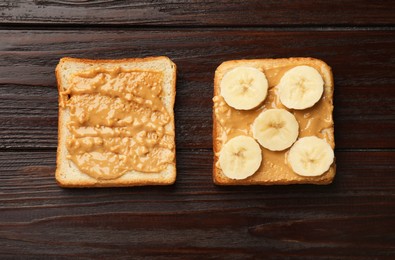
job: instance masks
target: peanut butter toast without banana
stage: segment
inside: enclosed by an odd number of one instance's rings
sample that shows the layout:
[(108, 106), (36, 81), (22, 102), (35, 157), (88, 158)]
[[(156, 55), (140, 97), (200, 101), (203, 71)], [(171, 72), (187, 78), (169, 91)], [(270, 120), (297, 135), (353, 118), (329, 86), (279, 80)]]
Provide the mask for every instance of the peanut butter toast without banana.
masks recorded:
[(61, 59), (56, 69), (59, 94), (59, 141), (58, 145), (56, 179), (61, 187), (92, 187), (158, 185), (166, 185), (174, 183), (176, 177), (174, 129), (174, 114), (173, 109), (175, 97), (176, 67), (174, 63), (166, 57), (153, 57), (141, 59), (106, 60), (92, 60), (69, 58)]

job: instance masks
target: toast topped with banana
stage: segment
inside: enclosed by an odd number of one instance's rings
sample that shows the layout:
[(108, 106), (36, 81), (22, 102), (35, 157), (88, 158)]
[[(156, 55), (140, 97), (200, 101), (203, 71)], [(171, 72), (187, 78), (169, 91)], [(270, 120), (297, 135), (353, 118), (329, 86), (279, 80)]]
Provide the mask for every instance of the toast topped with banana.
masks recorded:
[(331, 68), (323, 61), (311, 58), (286, 58), (282, 59), (260, 59), (227, 61), (221, 64), (215, 72), (213, 106), (213, 147), (214, 153), (213, 180), (216, 185), (274, 185), (297, 184), (328, 184), (332, 182), (336, 171), (334, 149), (333, 96), (334, 86)]

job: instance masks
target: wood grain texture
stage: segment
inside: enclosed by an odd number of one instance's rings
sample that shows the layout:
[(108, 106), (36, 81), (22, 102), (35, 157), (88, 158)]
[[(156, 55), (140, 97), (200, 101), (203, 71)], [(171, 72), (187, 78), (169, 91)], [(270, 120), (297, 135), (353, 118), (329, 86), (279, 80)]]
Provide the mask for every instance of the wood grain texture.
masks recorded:
[(338, 0), (330, 1), (321, 0), (317, 1), (289, 1), (285, 0), (277, 1), (263, 1), (259, 0), (239, 1), (187, 1), (183, 0), (149, 1), (140, 0), (136, 1), (128, 0), (73, 1), (45, 0), (34, 1), (24, 0), (5, 0), (0, 3), (0, 22), (4, 23), (65, 25), (69, 24), (78, 25), (128, 25), (191, 26), (272, 26), (285, 25), (289, 26), (298, 25), (345, 25), (349, 26), (362, 25), (395, 25), (395, 7), (392, 1), (370, 1), (364, 0), (342, 1)]
[(83, 258), (134, 257), (165, 258), (172, 257), (197, 259), (218, 257), (237, 259), (269, 257), (269, 259), (285, 258), (300, 259), (387, 259), (395, 254), (395, 174), (395, 152), (336, 152), (338, 173), (333, 184), (328, 186), (295, 185), (291, 186), (216, 187), (211, 183), (212, 151), (205, 149), (189, 150), (179, 149), (177, 153), (178, 163), (178, 175), (176, 184), (169, 187), (147, 187), (91, 189), (61, 189), (54, 183), (55, 152), (0, 152), (0, 254), (2, 258), (17, 254), (22, 257), (79, 257)]
[[(245, 1), (223, 0), (216, 1), (84, 0), (67, 1), (59, 0), (6, 0), (0, 2), (0, 259), (290, 259), (335, 260), (395, 259), (395, 5), (390, 0), (378, 1), (357, 0), (349, 1), (265, 1), (253, 0)], [(54, 178), (57, 140), (57, 93), (54, 74), (55, 67), (60, 57), (109, 58), (141, 57), (168, 55), (178, 66), (176, 104), (175, 108), (178, 176), (175, 185), (164, 187), (106, 188), (100, 189), (63, 189), (57, 186)], [(214, 70), (222, 62), (229, 59), (293, 57), (315, 57), (325, 61), (333, 68), (335, 83), (334, 110), (337, 174), (333, 184), (325, 186), (300, 185), (282, 186), (219, 187), (212, 184), (212, 100)]]
[(308, 56), (322, 59), (332, 66), (335, 81), (334, 114), (336, 144), (337, 148), (395, 148), (395, 48), (395, 31), (302, 31), (290, 32), (286, 31), (236, 30), (203, 30), (175, 29), (173, 30), (90, 30), (78, 31), (60, 30), (28, 31), (24, 30), (0, 31), (0, 56), (0, 121), (0, 148), (15, 148), (34, 147), (55, 148), (57, 144), (57, 93), (54, 73), (54, 69), (60, 57), (67, 56), (93, 58), (116, 58), (167, 55), (178, 65), (177, 95), (175, 110), (177, 148), (211, 148), (213, 78), (216, 67), (223, 61), (232, 59), (273, 57)]

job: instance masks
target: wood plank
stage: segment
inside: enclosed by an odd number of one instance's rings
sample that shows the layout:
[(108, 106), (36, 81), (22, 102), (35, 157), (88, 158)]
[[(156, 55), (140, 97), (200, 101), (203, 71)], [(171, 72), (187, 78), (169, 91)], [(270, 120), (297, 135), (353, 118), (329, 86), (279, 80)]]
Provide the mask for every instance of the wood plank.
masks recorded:
[(211, 182), (212, 152), (205, 149), (191, 150), (179, 149), (177, 153), (178, 175), (176, 184), (169, 187), (152, 187), (85, 189), (62, 189), (57, 186), (54, 179), (55, 161), (55, 151), (39, 152), (0, 152), (0, 244), (2, 257), (18, 254), (33, 257), (100, 257), (132, 255), (136, 257), (186, 257), (191, 254), (201, 257), (241, 258), (262, 256), (322, 259), (359, 259), (386, 258), (394, 255), (395, 251), (395, 152), (336, 152), (337, 174), (334, 184), (326, 186), (299, 185), (283, 186), (216, 187)]
[(389, 31), (293, 31), (229, 30), (214, 29), (196, 30), (179, 29), (163, 30), (90, 30), (40, 30), (34, 31), (22, 30), (0, 31), (0, 56), (0, 122), (0, 148), (22, 148), (26, 147), (45, 148), (55, 148), (57, 144), (57, 93), (54, 73), (54, 69), (60, 57), (67, 56), (94, 58), (115, 58), (166, 55), (175, 61), (178, 66), (177, 95), (175, 110), (176, 116), (176, 138), (178, 148), (211, 148), (212, 121), (211, 116), (213, 78), (215, 69), (224, 60), (247, 58), (303, 56), (309, 56), (324, 59), (333, 69), (335, 80), (335, 106), (334, 117), (337, 148), (395, 148), (395, 48), (395, 31)]
[(310, 25), (395, 25), (395, 6), (391, 0), (373, 2), (365, 0), (342, 1), (338, 0), (328, 1), (323, 0), (315, 1), (262, 1), (258, 0), (240, 1), (188, 1), (184, 0), (170, 1), (145, 1), (141, 0), (135, 1), (128, 0), (114, 1), (109, 0), (95, 1), (50, 1), (46, 0), (38, 1), (19, 0), (15, 1), (6, 0), (0, 3), (0, 22), (11, 24), (49, 24), (108, 25), (138, 25), (183, 26), (189, 25), (196, 26), (245, 26)]

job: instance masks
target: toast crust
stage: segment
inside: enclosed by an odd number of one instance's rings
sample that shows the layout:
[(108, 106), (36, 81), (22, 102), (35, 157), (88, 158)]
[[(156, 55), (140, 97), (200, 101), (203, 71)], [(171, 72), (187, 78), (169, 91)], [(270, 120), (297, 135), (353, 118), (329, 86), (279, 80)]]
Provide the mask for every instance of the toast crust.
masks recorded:
[[(258, 170), (255, 174), (248, 178), (241, 180), (234, 180), (227, 177), (223, 174), (221, 169), (217, 166), (220, 152), (223, 144), (219, 137), (222, 135), (222, 128), (217, 119), (213, 106), (213, 111), (212, 115), (213, 121), (213, 150), (214, 154), (213, 167), (213, 182), (217, 185), (278, 185), (301, 184), (307, 184), (326, 185), (332, 183), (336, 170), (336, 165), (335, 160), (328, 171), (321, 176), (313, 177), (305, 177), (295, 174), (295, 177), (291, 179), (283, 177), (275, 179), (265, 176), (265, 172)], [(332, 102), (332, 108), (330, 112), (332, 119), (333, 103), (333, 97), (334, 87), (332, 71), (330, 67), (323, 61), (318, 59), (307, 57), (294, 57), (290, 58), (270, 59), (254, 59), (232, 60), (223, 62), (215, 71), (214, 86), (214, 96), (220, 96), (220, 82), (225, 73), (234, 68), (240, 66), (250, 66), (258, 68), (270, 68), (305, 65), (311, 66), (317, 69), (323, 77), (325, 84), (324, 95)], [(329, 142), (333, 149), (335, 148), (334, 137), (334, 129), (333, 118), (332, 121), (332, 127), (328, 129), (328, 135), (332, 137), (330, 142)]]
[[(56, 160), (57, 166), (55, 174), (56, 180), (59, 186), (67, 188), (82, 188), (105, 187), (119, 187), (134, 186), (157, 185), (170, 185), (174, 183), (176, 179), (176, 155), (169, 168), (169, 173), (142, 173), (133, 171), (134, 173), (128, 173), (116, 179), (108, 180), (99, 180), (91, 177), (83, 173), (79, 173), (85, 177), (78, 180), (67, 178), (67, 166), (65, 166), (65, 159), (68, 164), (74, 164), (65, 158), (66, 151), (65, 142), (68, 130), (64, 127), (66, 115), (66, 109), (61, 107), (62, 99), (60, 93), (66, 89), (65, 83), (62, 79), (63, 67), (67, 64), (76, 64), (86, 69), (97, 66), (127, 66), (133, 63), (133, 67), (138, 68), (140, 64), (161, 63), (165, 64), (169, 68), (168, 75), (170, 83), (170, 89), (168, 97), (169, 103), (166, 107), (171, 108), (171, 111), (168, 111), (171, 116), (171, 120), (168, 124), (174, 133), (175, 129), (174, 116), (174, 107), (176, 92), (176, 66), (168, 57), (162, 56), (157, 57), (114, 59), (103, 59), (97, 60), (66, 57), (62, 58), (56, 68), (55, 73), (57, 81), (59, 109), (58, 112), (58, 137), (57, 158)], [(175, 139), (173, 151), (175, 155)], [(156, 71), (159, 69), (151, 69)]]

